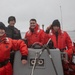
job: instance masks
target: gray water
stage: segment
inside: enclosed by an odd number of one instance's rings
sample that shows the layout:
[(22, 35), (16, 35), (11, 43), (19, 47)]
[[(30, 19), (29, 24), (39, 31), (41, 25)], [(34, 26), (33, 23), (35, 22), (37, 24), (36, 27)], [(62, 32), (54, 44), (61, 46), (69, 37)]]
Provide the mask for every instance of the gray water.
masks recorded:
[(25, 33), (26, 32), (21, 32), (22, 39), (23, 37), (24, 39)]
[[(70, 36), (72, 41), (74, 42), (75, 40), (75, 30), (73, 31), (67, 31), (69, 35)], [(21, 32), (22, 39), (23, 37), (24, 39), (25, 33), (26, 32)]]
[(71, 38), (72, 42), (75, 42), (75, 31), (67, 31), (69, 35)]

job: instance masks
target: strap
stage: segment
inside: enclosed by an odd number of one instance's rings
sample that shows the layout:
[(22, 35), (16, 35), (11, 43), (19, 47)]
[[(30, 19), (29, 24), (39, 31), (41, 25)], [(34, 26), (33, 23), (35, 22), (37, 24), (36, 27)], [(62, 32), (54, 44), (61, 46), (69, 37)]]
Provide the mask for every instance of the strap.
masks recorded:
[(6, 60), (2, 62), (0, 62), (0, 67), (2, 67), (6, 65), (9, 61), (9, 59)]

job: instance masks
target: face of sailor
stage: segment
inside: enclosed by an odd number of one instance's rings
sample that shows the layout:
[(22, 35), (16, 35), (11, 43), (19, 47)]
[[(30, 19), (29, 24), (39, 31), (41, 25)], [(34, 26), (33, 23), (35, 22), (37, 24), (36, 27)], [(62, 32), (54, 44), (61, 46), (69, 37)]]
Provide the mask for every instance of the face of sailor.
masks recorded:
[(58, 31), (60, 27), (56, 26), (53, 26), (53, 29), (56, 33)]
[(37, 23), (34, 21), (30, 21), (30, 28), (34, 29)]
[(0, 29), (0, 36), (3, 36), (5, 34), (5, 30), (4, 29)]
[(13, 20), (9, 22), (9, 24), (10, 26), (14, 26), (16, 22)]

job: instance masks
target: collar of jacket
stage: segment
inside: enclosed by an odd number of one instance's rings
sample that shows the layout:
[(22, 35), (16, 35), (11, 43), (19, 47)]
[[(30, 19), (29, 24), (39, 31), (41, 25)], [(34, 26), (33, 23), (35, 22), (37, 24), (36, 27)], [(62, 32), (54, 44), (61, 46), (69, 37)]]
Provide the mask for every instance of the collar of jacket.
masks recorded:
[[(50, 36), (51, 35), (55, 34), (55, 31), (51, 29), (49, 32)], [(60, 34), (60, 35), (64, 33), (64, 31), (60, 29), (58, 30), (58, 34)]]
[(6, 34), (5, 34), (1, 37), (0, 38), (0, 43), (3, 43), (1, 42), (5, 43), (9, 43), (8, 38), (7, 39)]
[(13, 29), (14, 29), (14, 26), (12, 26), (8, 25), (8, 28)]
[[(40, 28), (39, 30), (39, 25), (37, 24), (35, 28), (33, 33), (35, 33), (39, 32)], [(32, 33), (30, 30), (30, 29), (29, 27), (29, 31)]]
[[(62, 30), (60, 28), (58, 31), (58, 34), (62, 34)], [(52, 28), (52, 33), (55, 34), (56, 33)]]

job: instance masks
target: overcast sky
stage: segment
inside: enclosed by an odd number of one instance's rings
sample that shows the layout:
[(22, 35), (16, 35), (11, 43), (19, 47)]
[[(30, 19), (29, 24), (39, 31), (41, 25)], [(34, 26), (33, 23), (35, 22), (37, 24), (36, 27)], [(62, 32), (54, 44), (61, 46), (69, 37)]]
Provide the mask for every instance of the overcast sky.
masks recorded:
[(7, 21), (9, 16), (15, 16), (17, 21), (15, 25), (16, 27), (22, 31), (26, 32), (29, 28), (29, 21), (31, 18), (35, 18), (40, 26), (41, 27), (43, 23), (45, 26), (45, 28), (51, 24), (52, 23), (54, 19), (59, 19), (60, 23), (61, 21), (61, 14), (60, 7), (61, 5), (62, 15), (62, 20), (63, 30), (75, 30), (75, 0), (0, 0), (0, 21), (5, 22), (3, 23), (7, 26), (8, 25)]

